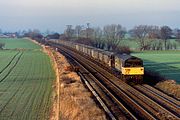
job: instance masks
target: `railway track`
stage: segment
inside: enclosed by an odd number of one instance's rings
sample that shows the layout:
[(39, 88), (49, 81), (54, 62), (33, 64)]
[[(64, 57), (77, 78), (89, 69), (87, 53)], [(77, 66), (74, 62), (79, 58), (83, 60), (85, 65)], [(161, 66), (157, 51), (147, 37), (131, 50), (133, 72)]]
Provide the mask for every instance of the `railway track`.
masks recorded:
[[(118, 119), (123, 120), (127, 120), (131, 119), (132, 120), (136, 120), (137, 118), (128, 111), (122, 103), (118, 100), (116, 98), (106, 87), (102, 84), (92, 75), (90, 71), (89, 71), (83, 66), (79, 63), (73, 58), (66, 53), (64, 51), (63, 53), (68, 59), (71, 65), (75, 66), (79, 66), (80, 68), (78, 73), (83, 80), (84, 82), (88, 87), (94, 95), (99, 102), (110, 118), (114, 120)], [(62, 54), (62, 51), (61, 52)]]
[(166, 99), (172, 103), (180, 107), (180, 101), (172, 97), (171, 97), (164, 93), (160, 91), (155, 88), (145, 84), (145, 85), (142, 86), (149, 90), (155, 94), (156, 94), (160, 96), (165, 99)]
[[(82, 56), (64, 47), (56, 46), (57, 47), (65, 52), (67, 51), (71, 56), (83, 65), (90, 71), (91, 71), (92, 75), (96, 77), (97, 81), (99, 82), (105, 86), (107, 90), (111, 91), (111, 92), (117, 100), (121, 101), (121, 104), (128, 108), (135, 117), (133, 118), (144, 119), (179, 119), (179, 117), (176, 110), (172, 110), (173, 107), (169, 104), (165, 107), (163, 105), (168, 101), (166, 101), (162, 104), (159, 105), (159, 102), (156, 101), (152, 98), (148, 98), (147, 93), (146, 95), (141, 93), (140, 90), (138, 90), (128, 85), (120, 80), (116, 77), (109, 73), (105, 70), (99, 67), (97, 67), (97, 65), (90, 61), (86, 59)], [(172, 109), (167, 109), (165, 108), (169, 108), (167, 106)], [(112, 95), (111, 98), (113, 98)], [(95, 83), (98, 84), (97, 82)]]
[(170, 111), (179, 117), (180, 117), (179, 112), (180, 114), (180, 106), (171, 101), (170, 100), (165, 98), (154, 92), (153, 91), (154, 88), (147, 88), (141, 85), (136, 86), (133, 88), (135, 88), (139, 91), (146, 95), (146, 96), (150, 98), (164, 107), (168, 110)]

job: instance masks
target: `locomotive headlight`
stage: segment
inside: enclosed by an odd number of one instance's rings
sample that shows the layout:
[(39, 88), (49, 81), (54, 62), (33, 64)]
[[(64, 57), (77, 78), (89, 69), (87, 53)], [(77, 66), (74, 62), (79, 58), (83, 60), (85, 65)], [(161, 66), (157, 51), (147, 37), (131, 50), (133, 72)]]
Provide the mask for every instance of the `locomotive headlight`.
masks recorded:
[(142, 67), (130, 67), (128, 68), (123, 68), (122, 70), (122, 74), (127, 75), (143, 75), (144, 73), (144, 68)]
[(131, 69), (125, 69), (125, 74), (129, 74)]

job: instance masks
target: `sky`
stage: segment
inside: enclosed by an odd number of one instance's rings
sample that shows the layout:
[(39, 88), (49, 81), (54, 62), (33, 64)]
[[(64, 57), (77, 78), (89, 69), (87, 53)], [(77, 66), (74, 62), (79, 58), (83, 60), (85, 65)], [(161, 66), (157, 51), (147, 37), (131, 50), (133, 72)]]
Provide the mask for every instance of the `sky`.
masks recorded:
[(89, 22), (91, 27), (95, 27), (99, 26), (102, 27), (108, 24), (120, 24), (128, 29), (132, 28), (136, 25), (144, 24), (153, 25), (159, 25), (157, 26), (167, 25), (173, 28), (180, 28), (180, 0), (0, 0), (0, 28), (4, 31), (16, 31), (26, 29), (38, 29), (42, 31), (46, 31), (47, 30), (62, 33), (67, 25), (85, 25)]

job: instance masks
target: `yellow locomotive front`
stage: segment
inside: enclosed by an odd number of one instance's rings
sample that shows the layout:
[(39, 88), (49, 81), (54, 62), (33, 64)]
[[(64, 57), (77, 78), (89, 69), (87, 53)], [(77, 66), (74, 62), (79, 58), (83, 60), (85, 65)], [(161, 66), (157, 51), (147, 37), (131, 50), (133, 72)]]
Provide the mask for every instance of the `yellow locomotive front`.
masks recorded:
[(122, 67), (122, 74), (125, 75), (144, 75), (144, 67)]
[(121, 73), (121, 77), (125, 82), (130, 83), (130, 82), (137, 83), (142, 83), (143, 81), (144, 69), (143, 65), (143, 61), (139, 58), (133, 56), (127, 55), (119, 55), (116, 60), (116, 68), (118, 68), (119, 69)]
[(131, 82), (137, 83), (141, 83), (143, 82), (143, 78), (144, 72), (143, 62), (140, 58), (132, 57), (124, 61), (124, 67), (123, 65), (121, 69), (123, 77), (126, 81)]

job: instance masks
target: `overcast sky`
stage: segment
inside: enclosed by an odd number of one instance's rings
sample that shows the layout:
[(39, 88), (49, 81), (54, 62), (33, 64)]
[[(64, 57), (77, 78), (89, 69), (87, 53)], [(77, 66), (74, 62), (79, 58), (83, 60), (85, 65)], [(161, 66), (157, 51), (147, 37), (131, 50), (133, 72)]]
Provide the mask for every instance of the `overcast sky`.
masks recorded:
[(147, 24), (160, 25), (158, 26), (164, 25), (168, 25), (174, 28), (180, 28), (180, 0), (0, 0), (0, 28), (4, 31), (16, 31), (20, 29), (27, 29), (32, 28), (30, 29), (36, 28), (42, 31), (46, 31), (48, 29), (52, 31), (62, 32), (66, 25), (70, 24), (75, 25), (79, 24), (84, 26), (87, 22), (91, 23), (91, 27), (102, 26), (108, 24), (121, 24), (129, 29), (136, 25), (141, 24)]

